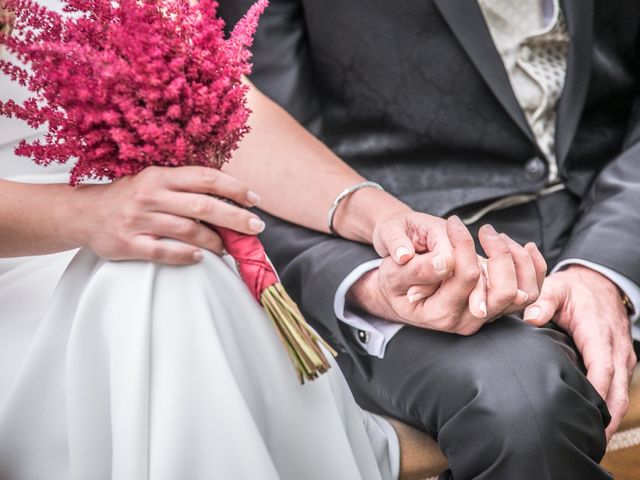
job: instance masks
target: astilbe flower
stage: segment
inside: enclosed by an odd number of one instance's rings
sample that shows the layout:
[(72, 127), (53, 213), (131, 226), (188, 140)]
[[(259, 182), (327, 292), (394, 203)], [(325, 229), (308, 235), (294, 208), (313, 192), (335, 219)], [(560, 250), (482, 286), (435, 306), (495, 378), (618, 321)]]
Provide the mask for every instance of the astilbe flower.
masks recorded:
[(75, 160), (70, 179), (72, 185), (89, 178), (114, 178), (137, 173), (148, 166), (175, 166), (196, 165), (220, 168), (229, 158), (247, 130), (249, 111), (245, 104), (246, 86), (241, 83), (242, 76), (250, 72), (250, 46), (260, 17), (268, 0), (259, 0), (226, 38), (223, 21), (217, 17), (218, 3), (213, 0), (203, 0), (193, 3), (183, 0), (65, 0), (63, 15), (50, 11), (31, 0), (6, 0), (7, 9), (15, 13), (17, 29), (12, 36), (0, 35), (0, 41), (18, 62), (0, 58), (0, 70), (28, 88), (33, 96), (21, 105), (11, 101), (0, 103), (0, 114), (20, 118), (36, 129), (46, 125), (47, 133), (43, 139), (20, 143), (16, 150), (17, 155), (33, 158), (40, 165)]
[[(91, 178), (115, 179), (137, 173), (149, 166), (180, 166), (195, 165), (219, 168), (227, 161), (248, 129), (247, 122), (250, 113), (245, 103), (247, 88), (242, 82), (242, 76), (250, 73), (250, 46), (261, 14), (267, 6), (267, 0), (258, 0), (226, 39), (223, 22), (216, 16), (218, 4), (215, 0), (116, 0), (65, 0), (65, 15), (50, 11), (31, 0), (1, 0), (15, 15), (16, 32), (11, 36), (0, 32), (0, 43), (14, 54), (15, 62), (0, 58), (0, 70), (27, 88), (33, 95), (21, 105), (12, 101), (0, 102), (0, 115), (20, 118), (35, 129), (46, 125), (47, 132), (42, 140), (22, 141), (15, 150), (18, 155), (32, 158), (42, 166), (75, 160), (69, 183), (74, 185)], [(262, 304), (275, 325), (301, 381), (315, 378), (331, 368), (319, 344), (336, 354), (306, 323), (298, 308), (282, 288), (258, 238), (213, 226), (221, 236), (251, 294)]]

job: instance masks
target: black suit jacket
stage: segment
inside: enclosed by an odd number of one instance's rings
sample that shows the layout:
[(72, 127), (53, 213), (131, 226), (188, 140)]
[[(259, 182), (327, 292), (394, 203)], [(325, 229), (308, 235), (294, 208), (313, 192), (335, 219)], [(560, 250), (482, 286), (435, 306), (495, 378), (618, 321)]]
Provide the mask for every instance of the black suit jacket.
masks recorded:
[[(515, 193), (535, 192), (543, 187), (547, 173), (540, 161), (541, 153), (514, 94), (507, 75), (476, 0), (273, 0), (261, 21), (254, 49), (254, 80), (258, 87), (286, 108), (350, 165), (419, 211), (442, 216), (460, 207)], [(637, 107), (640, 84), (640, 2), (636, 0), (562, 0), (562, 5), (571, 38), (565, 87), (559, 104), (556, 146), (560, 174), (569, 191), (581, 200), (580, 214), (560, 259), (581, 258), (607, 266), (640, 284), (640, 112)], [(357, 265), (376, 256), (370, 247), (312, 232), (271, 218), (263, 239), (285, 283), (299, 301), (305, 313), (323, 325), (322, 332), (340, 340), (343, 328), (333, 315), (333, 297), (340, 282)], [(225, 0), (222, 6), (222, 14), (232, 23), (252, 3), (248, 0)]]

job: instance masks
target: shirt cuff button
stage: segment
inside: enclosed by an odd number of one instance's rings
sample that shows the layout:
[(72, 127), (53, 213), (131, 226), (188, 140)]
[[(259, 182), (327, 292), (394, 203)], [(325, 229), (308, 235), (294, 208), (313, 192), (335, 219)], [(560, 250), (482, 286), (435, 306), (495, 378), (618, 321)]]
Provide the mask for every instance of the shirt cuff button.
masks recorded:
[(369, 333), (365, 331), (359, 329), (357, 333), (359, 341), (364, 344), (367, 344), (369, 341)]

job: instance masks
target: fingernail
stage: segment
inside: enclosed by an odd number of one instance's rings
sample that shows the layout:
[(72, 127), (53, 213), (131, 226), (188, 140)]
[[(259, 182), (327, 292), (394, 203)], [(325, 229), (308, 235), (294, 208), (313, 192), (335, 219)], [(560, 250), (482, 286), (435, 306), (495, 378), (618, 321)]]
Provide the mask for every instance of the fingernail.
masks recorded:
[(425, 295), (421, 293), (415, 293), (417, 294), (410, 295), (408, 296), (408, 300), (410, 304), (416, 303), (417, 302), (427, 297)]
[(482, 314), (482, 318), (485, 318), (487, 315), (487, 306), (485, 301), (483, 300), (482, 299), (479, 303), (479, 308)]
[(260, 201), (260, 196), (256, 193), (252, 191), (248, 191), (247, 195), (247, 199), (251, 206), (253, 206), (257, 205)]
[(457, 215), (452, 215), (454, 216), (449, 217), (450, 220), (455, 227), (460, 228), (466, 228), (464, 224), (461, 220)]
[(486, 285), (487, 288), (490, 288), (490, 282), (488, 269), (488, 265), (486, 261), (485, 261), (481, 263), (480, 266), (484, 274)]
[(525, 303), (528, 299), (529, 297), (527, 293), (519, 289), (517, 291), (517, 299), (519, 303)]
[(441, 273), (445, 272), (447, 269), (447, 265), (446, 258), (443, 254), (439, 254), (434, 257), (432, 261), (433, 265), (435, 271)]
[(203, 260), (204, 256), (203, 252), (198, 250), (193, 253), (192, 257), (194, 261), (199, 262)]
[(405, 247), (400, 247), (396, 250), (395, 255), (396, 259), (398, 263), (403, 263), (408, 260), (408, 258), (411, 254), (410, 250)]
[(249, 228), (253, 231), (257, 233), (262, 233), (260, 232), (264, 231), (266, 225), (263, 221), (256, 218), (251, 218), (249, 221)]
[(525, 321), (532, 320), (536, 320), (540, 315), (541, 311), (540, 307), (534, 306), (527, 309), (524, 314), (524, 319)]
[(486, 234), (491, 237), (498, 237), (498, 233), (497, 232), (493, 226), (489, 224), (487, 224), (482, 227)]

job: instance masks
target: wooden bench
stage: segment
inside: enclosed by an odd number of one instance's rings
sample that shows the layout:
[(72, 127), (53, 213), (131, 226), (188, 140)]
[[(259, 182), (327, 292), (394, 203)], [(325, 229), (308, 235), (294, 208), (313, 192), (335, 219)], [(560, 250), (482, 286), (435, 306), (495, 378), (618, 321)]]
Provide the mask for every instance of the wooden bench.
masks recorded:
[[(605, 468), (614, 474), (615, 480), (640, 480), (640, 365), (635, 370), (630, 393), (630, 407), (618, 431), (612, 438), (607, 448), (607, 452), (602, 463)], [(440, 473), (447, 468), (447, 461), (433, 439), (427, 435), (403, 423), (393, 419), (388, 419), (394, 427), (400, 440), (401, 460), (401, 469), (400, 480), (435, 480)]]

